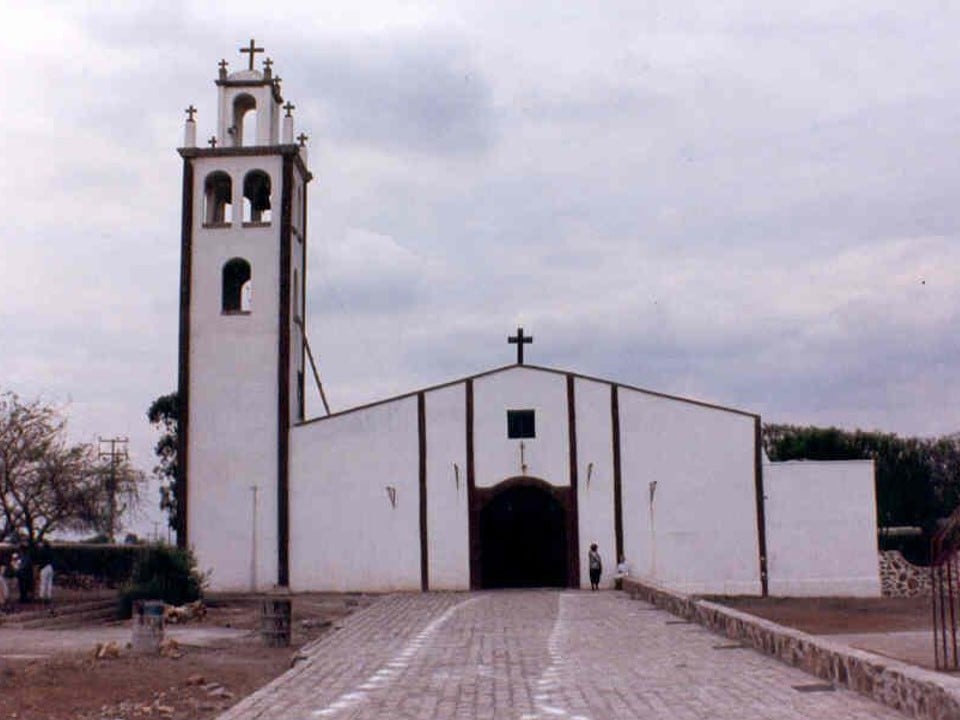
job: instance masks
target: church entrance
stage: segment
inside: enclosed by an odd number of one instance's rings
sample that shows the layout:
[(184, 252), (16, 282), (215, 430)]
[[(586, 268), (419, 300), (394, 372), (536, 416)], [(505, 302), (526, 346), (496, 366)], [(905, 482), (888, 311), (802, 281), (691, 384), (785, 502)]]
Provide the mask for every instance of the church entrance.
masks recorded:
[(550, 587), (565, 587), (570, 585), (570, 548), (567, 529), (569, 520), (565, 499), (568, 488), (553, 488), (546, 483), (532, 478), (516, 478), (484, 492), (478, 517), (479, 541), (480, 588)]

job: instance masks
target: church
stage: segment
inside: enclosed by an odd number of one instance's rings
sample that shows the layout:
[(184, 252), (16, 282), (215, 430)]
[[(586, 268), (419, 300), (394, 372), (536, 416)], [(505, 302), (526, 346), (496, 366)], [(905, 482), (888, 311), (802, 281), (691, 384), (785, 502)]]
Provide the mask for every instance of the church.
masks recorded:
[(880, 595), (873, 462), (768, 462), (762, 452), (760, 415), (567, 370), (528, 365), (522, 353), (531, 340), (520, 328), (511, 338), (518, 362), (311, 420), (304, 415), (308, 378), (317, 377), (305, 329), (309, 166), (306, 135), (295, 135), (293, 104), (285, 99), (270, 60), (251, 39), (235, 72), (224, 59), (218, 66), (216, 131), (198, 145), (196, 108), (187, 107), (183, 143), (179, 356), (180, 440), (177, 497), (181, 513), (178, 541), (193, 550), (212, 591), (413, 591), (532, 587), (589, 587), (587, 550), (595, 542), (604, 560), (603, 586), (609, 588), (619, 559), (627, 563), (630, 574), (686, 593), (740, 595)]

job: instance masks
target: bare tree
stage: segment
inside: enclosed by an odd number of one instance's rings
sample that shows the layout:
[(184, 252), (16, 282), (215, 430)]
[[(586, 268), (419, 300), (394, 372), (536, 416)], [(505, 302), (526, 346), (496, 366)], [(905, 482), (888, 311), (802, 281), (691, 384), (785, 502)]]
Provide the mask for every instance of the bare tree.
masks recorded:
[[(105, 469), (90, 444), (69, 444), (66, 437), (66, 420), (61, 411), (39, 400), (24, 401), (13, 392), (2, 392), (0, 396), (0, 506), (2, 538), (19, 538), (35, 546), (53, 531), (97, 529), (102, 532), (102, 510), (105, 505)], [(144, 476), (125, 465), (118, 477), (118, 490), (131, 506), (136, 500)]]

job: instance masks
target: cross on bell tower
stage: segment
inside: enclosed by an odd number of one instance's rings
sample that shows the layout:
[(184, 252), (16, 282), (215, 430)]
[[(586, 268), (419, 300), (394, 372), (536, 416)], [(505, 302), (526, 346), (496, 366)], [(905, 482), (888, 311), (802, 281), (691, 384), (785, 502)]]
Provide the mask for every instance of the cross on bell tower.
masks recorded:
[(249, 70), (254, 70), (255, 55), (258, 53), (265, 52), (264, 48), (256, 46), (255, 40), (251, 38), (249, 47), (243, 47), (239, 49), (240, 52), (249, 54)]

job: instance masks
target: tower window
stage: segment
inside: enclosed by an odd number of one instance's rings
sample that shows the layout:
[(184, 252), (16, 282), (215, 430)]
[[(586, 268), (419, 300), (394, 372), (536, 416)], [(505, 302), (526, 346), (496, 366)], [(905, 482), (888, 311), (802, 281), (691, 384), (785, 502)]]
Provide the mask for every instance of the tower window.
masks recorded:
[(233, 123), (230, 131), (233, 137), (233, 145), (238, 147), (246, 145), (253, 146), (257, 144), (257, 116), (256, 101), (253, 96), (244, 93), (235, 97), (233, 105)]
[(245, 223), (269, 223), (271, 219), (271, 183), (270, 176), (262, 170), (252, 170), (245, 175), (243, 186), (243, 211)]
[(507, 410), (507, 437), (513, 439), (532, 438), (536, 437), (535, 428), (535, 411), (531, 409), (523, 410)]
[(241, 258), (233, 258), (223, 265), (222, 278), (222, 312), (226, 314), (242, 314), (249, 313), (251, 308), (251, 267), (247, 261)]
[(232, 222), (232, 181), (230, 176), (222, 171), (211, 172), (205, 179), (204, 186), (204, 212), (203, 219), (204, 225), (213, 226), (229, 224)]

